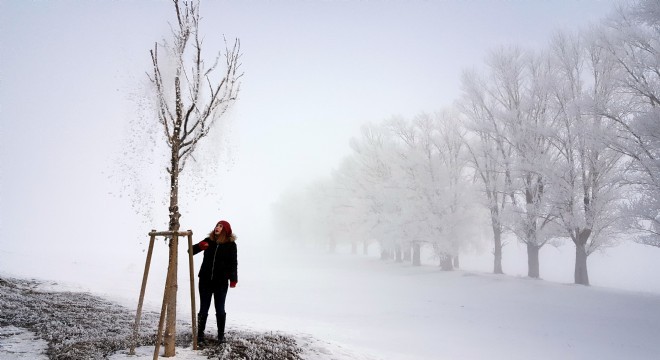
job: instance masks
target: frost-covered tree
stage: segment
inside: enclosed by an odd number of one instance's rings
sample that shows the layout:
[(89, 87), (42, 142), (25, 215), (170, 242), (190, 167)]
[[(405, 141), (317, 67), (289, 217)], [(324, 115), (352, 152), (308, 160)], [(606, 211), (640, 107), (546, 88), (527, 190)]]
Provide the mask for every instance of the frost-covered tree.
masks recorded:
[(507, 172), (505, 166), (504, 156), (510, 156), (510, 151), (502, 144), (498, 143), (501, 139), (493, 135), (490, 124), (494, 124), (491, 101), (486, 95), (484, 80), (473, 71), (465, 71), (462, 78), (462, 88), (463, 94), (457, 103), (458, 108), (464, 116), (463, 123), (468, 132), (463, 138), (469, 155), (469, 165), (473, 170), (476, 178), (481, 185), (481, 191), (483, 195), (483, 204), (489, 210), (491, 226), (493, 233), (493, 251), (494, 257), (493, 272), (497, 274), (503, 274), (502, 262), (503, 236), (504, 229), (502, 214), (507, 205), (506, 186), (505, 176)]
[(394, 146), (391, 138), (384, 127), (374, 124), (368, 124), (362, 127), (360, 137), (351, 139), (350, 146), (353, 151), (352, 155), (358, 167), (357, 186), (355, 190), (363, 192), (362, 198), (366, 199), (368, 203), (364, 222), (370, 225), (370, 232), (381, 246), (381, 258), (386, 259), (392, 258), (401, 247), (402, 238), (401, 233), (405, 228), (405, 220), (401, 216), (401, 204), (400, 199), (403, 195), (399, 180), (395, 172), (393, 162), (394, 158), (393, 154)]
[(551, 43), (551, 55), (554, 65), (554, 113), (557, 120), (552, 143), (558, 159), (550, 170), (553, 187), (553, 200), (558, 209), (559, 223), (576, 247), (574, 279), (576, 284), (589, 285), (587, 257), (595, 251), (614, 244), (617, 221), (621, 216), (620, 207), (622, 197), (621, 184), (621, 153), (612, 149), (611, 145), (617, 135), (599, 109), (611, 109), (616, 98), (614, 77), (618, 74), (608, 53), (588, 39), (592, 33), (572, 36), (564, 33), (558, 33)]
[(327, 178), (319, 179), (308, 185), (305, 191), (307, 195), (308, 206), (306, 208), (307, 213), (305, 215), (307, 228), (305, 232), (308, 236), (313, 237), (314, 242), (327, 248), (329, 252), (334, 252), (337, 245), (337, 237), (344, 236), (345, 227), (339, 226), (338, 215), (340, 211), (338, 203), (337, 194), (334, 188), (334, 184)]
[(630, 224), (640, 235), (639, 240), (647, 245), (660, 246), (660, 4), (654, 0), (641, 0), (622, 8), (605, 21), (597, 45), (606, 51), (614, 60), (618, 68), (617, 105), (598, 109), (601, 114), (613, 122), (621, 132), (614, 147), (631, 159), (630, 165), (626, 172), (628, 182), (633, 189), (628, 208), (632, 220)]
[(381, 243), (386, 259), (392, 251), (397, 261), (410, 260), (411, 254), (415, 264), (419, 264), (420, 243), (430, 244), (443, 269), (452, 270), (458, 258), (459, 251), (476, 238), (470, 230), (480, 227), (474, 225), (480, 222), (475, 213), (472, 192), (465, 178), (465, 163), (462, 152), (462, 140), (456, 128), (455, 118), (445, 113), (434, 115), (422, 114), (411, 120), (395, 117), (378, 126), (372, 125), (364, 129), (362, 137), (353, 140), (352, 173), (355, 186), (353, 194), (360, 194), (356, 198), (367, 199), (370, 205), (358, 207), (367, 210), (364, 223), (373, 224), (367, 231)]
[[(547, 196), (548, 180), (543, 170), (552, 162), (549, 153), (549, 141), (546, 130), (551, 119), (547, 112), (549, 93), (546, 86), (549, 69), (540, 56), (535, 56), (516, 47), (502, 47), (491, 52), (487, 59), (487, 77), (481, 80), (475, 75), (464, 75), (464, 96), (461, 107), (469, 119), (469, 128), (482, 139), (482, 145), (492, 146), (497, 153), (496, 159), (501, 162), (493, 171), (500, 171), (503, 177), (504, 193), (509, 199), (509, 205), (499, 210), (500, 206), (495, 207), (495, 197), (489, 200), (492, 220), (512, 231), (527, 247), (528, 261), (528, 276), (539, 277), (539, 251), (552, 237), (551, 224), (553, 216), (553, 210)], [(481, 162), (482, 166), (487, 164), (473, 151), (473, 163)]]
[[(419, 115), (410, 122), (408, 139), (412, 138), (416, 141), (406, 140), (408, 164), (415, 165), (406, 169), (409, 175), (408, 182), (412, 192), (410, 197), (411, 210), (424, 210), (421, 214), (410, 212), (414, 219), (427, 219), (422, 223), (425, 235), (430, 241), (434, 252), (443, 270), (451, 270), (458, 265), (459, 253), (475, 240), (475, 235), (471, 230), (479, 229), (482, 221), (475, 209), (474, 191), (468, 178), (463, 129), (460, 125), (458, 114), (449, 109), (432, 115), (424, 114)], [(403, 134), (400, 130), (394, 133)]]
[[(285, 236), (291, 241), (326, 247), (331, 250), (337, 245), (348, 241), (353, 243), (361, 239), (367, 244), (381, 232), (386, 221), (387, 185), (390, 175), (389, 166), (383, 157), (385, 138), (379, 127), (367, 125), (362, 128), (362, 137), (351, 139), (351, 146), (354, 151), (353, 155), (345, 158), (339, 167), (331, 173), (330, 177), (288, 191), (273, 205), (273, 212), (280, 226), (280, 236)], [(387, 254), (393, 253), (390, 241), (380, 240), (381, 246)], [(379, 237), (383, 239), (391, 239), (390, 235)]]
[(363, 243), (362, 252), (365, 256), (368, 252), (368, 248), (373, 239), (373, 235), (371, 232), (374, 226), (373, 219), (367, 216), (370, 204), (366, 184), (361, 179), (360, 168), (354, 157), (348, 157), (343, 160), (338, 169), (332, 172), (332, 177), (337, 194), (338, 204), (338, 210), (340, 213), (336, 214), (344, 219), (343, 224), (343, 235), (351, 244), (353, 253), (357, 253), (357, 247), (359, 242)]
[(499, 105), (496, 109), (501, 126), (504, 142), (510, 144), (513, 155), (510, 168), (512, 180), (511, 189), (512, 202), (508, 212), (508, 227), (527, 246), (528, 266), (528, 276), (539, 278), (539, 251), (554, 236), (551, 225), (554, 215), (554, 209), (548, 198), (549, 183), (546, 172), (547, 167), (552, 165), (552, 158), (549, 152), (548, 128), (553, 119), (548, 115), (549, 93), (547, 86), (547, 79), (550, 73), (549, 67), (542, 57), (516, 48), (501, 48), (491, 54), (488, 62), (492, 73), (492, 80), (491, 94)]
[[(185, 168), (186, 161), (191, 158), (201, 139), (205, 137), (237, 98), (240, 86), (240, 43), (237, 39), (231, 48), (226, 47), (223, 57), (221, 51), (210, 65), (206, 63), (202, 54), (202, 42), (199, 30), (200, 14), (198, 1), (184, 2), (173, 0), (176, 16), (176, 22), (172, 27), (172, 38), (156, 44), (150, 52), (153, 67), (149, 79), (153, 85), (153, 91), (156, 103), (157, 117), (164, 133), (164, 138), (170, 150), (169, 165), (165, 168), (170, 177), (169, 200), (169, 231), (180, 231), (179, 191), (179, 176)], [(165, 340), (165, 356), (174, 356), (174, 338), (176, 322), (176, 282), (173, 282), (168, 301), (167, 324)], [(176, 273), (177, 245), (170, 241), (170, 258), (168, 272)]]
[[(426, 127), (427, 133), (424, 133), (420, 125), (430, 124), (430, 116), (422, 115), (412, 122), (400, 117), (392, 118), (384, 124), (384, 128), (392, 139), (390, 143), (392, 156), (390, 162), (393, 166), (393, 173), (398, 188), (402, 222), (405, 224), (406, 231), (400, 235), (405, 237), (399, 245), (409, 249), (413, 243), (418, 244), (425, 242), (432, 244), (435, 255), (439, 258), (441, 266), (445, 257), (451, 259), (448, 247), (444, 246), (445, 242), (441, 221), (446, 211), (445, 202), (441, 199), (447, 190), (442, 187), (446, 184), (444, 180), (446, 173), (442, 168), (437, 153), (433, 148), (430, 139), (432, 130), (430, 125)], [(419, 251), (421, 247), (415, 247), (415, 252)], [(445, 266), (444, 269), (452, 269)], [(415, 258), (419, 257), (416, 252)]]
[[(420, 265), (420, 244), (425, 243), (431, 246), (443, 269), (450, 270), (457, 265), (459, 251), (476, 241), (475, 230), (482, 221), (475, 207), (474, 192), (466, 175), (466, 164), (463, 154), (463, 140), (455, 122), (457, 118), (448, 112), (435, 115), (421, 115), (412, 120), (393, 118), (381, 124), (369, 124), (364, 126), (359, 137), (351, 139), (350, 146), (353, 151), (332, 174), (331, 178), (300, 190), (302, 196), (289, 196), (276, 207), (276, 211), (285, 214), (296, 214), (302, 225), (290, 220), (292, 228), (331, 243), (337, 241), (350, 242), (355, 253), (357, 238), (366, 244), (373, 240), (379, 241), (382, 259), (393, 259), (399, 262), (412, 260), (415, 265)], [(308, 206), (291, 205), (291, 200)]]

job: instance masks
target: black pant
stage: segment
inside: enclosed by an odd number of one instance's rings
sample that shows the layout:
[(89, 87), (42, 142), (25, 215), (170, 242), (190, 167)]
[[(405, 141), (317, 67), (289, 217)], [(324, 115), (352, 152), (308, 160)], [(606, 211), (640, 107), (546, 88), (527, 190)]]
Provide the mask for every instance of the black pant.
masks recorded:
[(225, 302), (228, 289), (228, 282), (225, 280), (218, 283), (199, 282), (200, 306), (199, 314), (204, 315), (208, 315), (208, 310), (209, 310), (212, 296), (214, 299), (216, 314), (225, 314)]

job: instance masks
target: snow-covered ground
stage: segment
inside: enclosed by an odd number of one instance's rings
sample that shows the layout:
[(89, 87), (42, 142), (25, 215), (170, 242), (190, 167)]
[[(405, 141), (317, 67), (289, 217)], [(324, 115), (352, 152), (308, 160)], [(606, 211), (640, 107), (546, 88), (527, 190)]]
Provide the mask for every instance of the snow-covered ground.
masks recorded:
[(34, 333), (25, 329), (12, 326), (0, 327), (0, 360), (24, 359), (29, 360), (44, 360), (48, 358), (44, 354), (47, 347), (47, 341), (37, 338)]
[(442, 272), (435, 266), (416, 267), (357, 256), (343, 255), (319, 255), (302, 257), (292, 252), (288, 254), (269, 253), (280, 260), (277, 264), (267, 263), (263, 268), (248, 270), (249, 281), (244, 279), (243, 288), (231, 295), (228, 306), (235, 309), (236, 323), (267, 328), (273, 327), (286, 331), (306, 331), (320, 338), (334, 340), (360, 352), (382, 359), (616, 359), (655, 359), (660, 353), (660, 311), (660, 295), (598, 287), (586, 287), (511, 276), (465, 271)]
[[(305, 349), (304, 359), (370, 359), (397, 360), (446, 359), (656, 359), (660, 353), (660, 297), (653, 284), (630, 291), (601, 286), (608, 270), (601, 270), (598, 260), (593, 260), (592, 279), (596, 286), (588, 287), (572, 285), (569, 278), (562, 281), (533, 280), (517, 275), (513, 265), (509, 265), (511, 275), (493, 275), (484, 271), (466, 270), (443, 272), (429, 262), (421, 267), (382, 261), (373, 256), (300, 252), (282, 245), (276, 249), (239, 244), (239, 286), (231, 290), (227, 300), (228, 328), (233, 331), (275, 331), (291, 334)], [(69, 278), (69, 288), (89, 288), (134, 309), (136, 305), (143, 265), (117, 266), (118, 271), (108, 272), (105, 278), (98, 278), (99, 272), (93, 272), (95, 280), (106, 285), (100, 290), (88, 284), (80, 273)], [(155, 263), (148, 287), (146, 309), (159, 310), (162, 293), (162, 269)], [(179, 318), (190, 320), (189, 289), (187, 285), (186, 264), (183, 257), (180, 263)], [(639, 247), (637, 257), (642, 264), (647, 256), (656, 256), (655, 249)], [(617, 263), (616, 251), (604, 258), (622, 273), (631, 270)], [(176, 359), (196, 359), (194, 352), (182, 348)], [(479, 263), (476, 257), (464, 256), (464, 268)], [(545, 269), (549, 277), (558, 276), (549, 269)], [(112, 359), (121, 359), (127, 355), (119, 353)]]
[[(355, 353), (341, 346), (317, 339), (310, 336), (299, 336), (295, 338), (298, 344), (305, 351), (300, 355), (307, 360), (369, 360), (370, 357)], [(126, 359), (133, 360), (146, 360), (153, 359), (154, 350), (154, 346), (143, 346), (135, 349), (135, 355), (128, 355), (127, 351), (117, 353), (109, 357), (109, 360), (122, 360)], [(178, 347), (176, 352), (176, 356), (168, 359), (179, 360), (196, 360), (209, 359), (199, 351), (192, 350), (190, 347), (184, 348)], [(159, 355), (163, 355), (162, 348)], [(0, 359), (3, 359), (1, 353), (0, 351)]]

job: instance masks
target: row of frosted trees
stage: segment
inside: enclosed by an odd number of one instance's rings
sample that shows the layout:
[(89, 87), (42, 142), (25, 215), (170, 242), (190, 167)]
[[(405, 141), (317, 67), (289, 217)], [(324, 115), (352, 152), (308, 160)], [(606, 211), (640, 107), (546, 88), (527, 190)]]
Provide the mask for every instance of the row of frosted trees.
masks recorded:
[(577, 34), (557, 33), (543, 50), (531, 51), (512, 46), (497, 48), (488, 55), (482, 68), (463, 72), (462, 93), (452, 108), (435, 114), (422, 114), (412, 119), (394, 118), (380, 124), (363, 126), (361, 136), (351, 140), (352, 154), (327, 178), (285, 195), (274, 209), (284, 232), (299, 238), (328, 242), (332, 248), (339, 242), (359, 243), (375, 240), (381, 244), (382, 257), (419, 264), (420, 247), (430, 248), (444, 270), (457, 266), (460, 251), (473, 247), (490, 232), (494, 257), (494, 273), (502, 273), (503, 235), (510, 234), (527, 247), (529, 277), (539, 277), (539, 251), (545, 245), (570, 240), (575, 246), (575, 283), (588, 285), (587, 256), (614, 243), (623, 236), (631, 236), (648, 245), (660, 246), (660, 5), (655, 1), (642, 1), (618, 11), (599, 24)]

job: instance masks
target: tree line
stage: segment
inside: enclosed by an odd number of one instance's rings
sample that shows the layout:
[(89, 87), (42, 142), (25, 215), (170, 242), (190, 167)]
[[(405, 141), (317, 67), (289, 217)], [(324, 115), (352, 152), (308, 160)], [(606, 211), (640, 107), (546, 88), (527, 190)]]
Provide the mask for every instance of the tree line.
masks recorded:
[(459, 265), (459, 253), (475, 245), (486, 236), (492, 239), (494, 273), (503, 273), (502, 256), (505, 234), (526, 245), (529, 277), (539, 278), (539, 250), (544, 246), (570, 240), (575, 246), (575, 283), (589, 285), (587, 256), (630, 237), (646, 245), (660, 246), (660, 2), (645, 0), (618, 8), (610, 16), (582, 31), (558, 31), (542, 49), (527, 49), (516, 46), (500, 46), (490, 51), (479, 69), (463, 70), (460, 96), (452, 106), (434, 114), (420, 114), (410, 119), (395, 117), (378, 124), (367, 124), (350, 143), (352, 151), (329, 176), (283, 196), (273, 208), (282, 232), (299, 239), (327, 243), (332, 250), (339, 242), (351, 243), (355, 252), (359, 243), (379, 242), (382, 258), (419, 264), (421, 247), (429, 248), (446, 271)]

